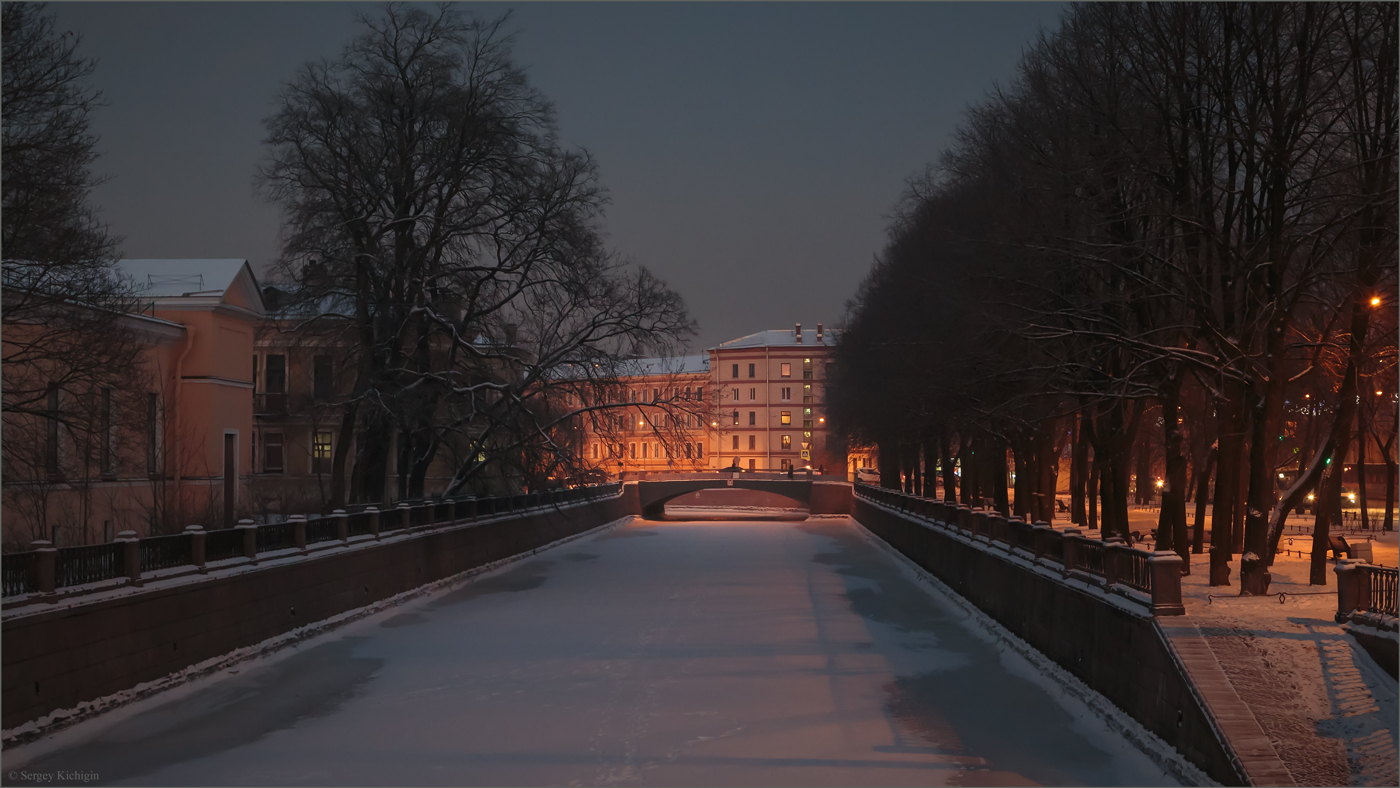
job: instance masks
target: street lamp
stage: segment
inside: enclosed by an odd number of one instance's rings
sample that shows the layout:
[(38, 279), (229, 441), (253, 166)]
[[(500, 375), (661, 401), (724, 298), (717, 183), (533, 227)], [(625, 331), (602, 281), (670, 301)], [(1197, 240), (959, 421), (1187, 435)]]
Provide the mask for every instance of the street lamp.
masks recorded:
[(1381, 305), (1381, 298), (1378, 296), (1373, 296), (1370, 302), (1373, 307)]

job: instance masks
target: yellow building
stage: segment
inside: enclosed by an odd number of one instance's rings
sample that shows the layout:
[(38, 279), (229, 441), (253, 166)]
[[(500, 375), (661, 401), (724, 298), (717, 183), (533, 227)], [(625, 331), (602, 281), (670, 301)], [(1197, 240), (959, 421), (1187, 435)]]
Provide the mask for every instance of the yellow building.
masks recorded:
[(649, 472), (716, 470), (733, 466), (752, 471), (782, 471), (793, 469), (845, 473), (845, 452), (830, 440), (824, 406), (828, 365), (836, 337), (818, 324), (816, 329), (768, 330), (725, 342), (702, 354), (669, 359), (636, 359), (633, 373), (620, 376), (617, 384), (629, 406), (625, 414), (588, 425), (584, 458), (609, 475)]

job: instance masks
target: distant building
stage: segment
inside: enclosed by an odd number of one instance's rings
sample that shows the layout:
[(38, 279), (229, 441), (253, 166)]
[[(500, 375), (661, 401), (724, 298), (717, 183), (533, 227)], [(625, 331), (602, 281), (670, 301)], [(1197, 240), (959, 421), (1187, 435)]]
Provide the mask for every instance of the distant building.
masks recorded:
[[(734, 466), (753, 471), (818, 470), (845, 475), (846, 455), (827, 430), (825, 388), (835, 336), (818, 324), (817, 329), (769, 330), (725, 342), (700, 355), (673, 360), (639, 359), (636, 374), (619, 377), (618, 384), (630, 403), (637, 403), (620, 422), (621, 429), (589, 427), (584, 457), (608, 474), (692, 470), (715, 470)], [(663, 409), (649, 405), (660, 400), (681, 411), (682, 424), (660, 423)]]

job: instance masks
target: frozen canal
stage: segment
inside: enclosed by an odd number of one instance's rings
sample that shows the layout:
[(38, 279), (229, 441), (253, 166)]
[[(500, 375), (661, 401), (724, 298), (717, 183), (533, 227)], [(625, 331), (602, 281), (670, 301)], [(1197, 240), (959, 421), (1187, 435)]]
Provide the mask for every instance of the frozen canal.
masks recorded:
[(1166, 774), (1073, 701), (1058, 701), (1018, 655), (1003, 655), (967, 618), (845, 518), (803, 522), (637, 522), (559, 546), (447, 590), (370, 616), (259, 661), (246, 664), (5, 753), (6, 784), (25, 784), (15, 773), (89, 772), (100, 785), (843, 785), (1167, 785)]

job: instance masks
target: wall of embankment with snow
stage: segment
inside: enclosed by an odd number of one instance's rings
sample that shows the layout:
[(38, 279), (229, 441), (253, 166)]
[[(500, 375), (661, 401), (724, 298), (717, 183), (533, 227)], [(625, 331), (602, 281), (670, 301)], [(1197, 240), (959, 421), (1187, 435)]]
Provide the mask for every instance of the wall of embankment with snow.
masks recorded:
[(853, 503), (854, 519), (1009, 630), (1112, 702), (1220, 783), (1243, 786), (1251, 782), (1218, 727), (1155, 617), (1143, 606), (1088, 583), (1066, 577), (1059, 566), (1026, 553), (857, 495)]
[(50, 604), (40, 604), (9, 611), (0, 627), (3, 640), (0, 727), (10, 731), (61, 710), (67, 710), (178, 673), (186, 668), (449, 577), (533, 550), (640, 512), (636, 485), (624, 485), (619, 495), (566, 506), (544, 506), (523, 512), (400, 532), (380, 539), (360, 539), (326, 550), (265, 557), (170, 580), (156, 580)]

